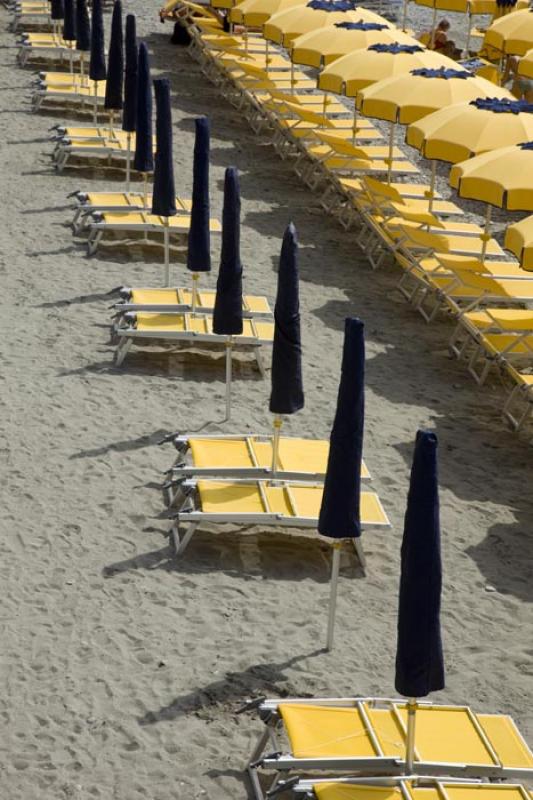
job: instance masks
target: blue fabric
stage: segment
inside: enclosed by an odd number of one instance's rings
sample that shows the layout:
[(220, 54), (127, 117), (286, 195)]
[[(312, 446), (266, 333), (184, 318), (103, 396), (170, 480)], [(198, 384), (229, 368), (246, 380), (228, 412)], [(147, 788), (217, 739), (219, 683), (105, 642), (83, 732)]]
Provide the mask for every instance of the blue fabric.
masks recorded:
[(210, 216), (209, 180), (210, 125), (207, 117), (202, 117), (195, 120), (196, 131), (193, 164), (193, 182), (191, 220), (188, 238), (187, 268), (193, 272), (207, 272), (211, 270), (210, 242), (209, 220)]
[(335, 23), (335, 27), (341, 29), (349, 30), (370, 31), (380, 31), (385, 29), (389, 29), (389, 25), (373, 22), (365, 22), (361, 20), (357, 22), (345, 22)]
[(520, 149), (525, 150), (533, 150), (533, 142), (531, 141), (527, 142), (525, 142), (520, 144)]
[(472, 73), (464, 70), (460, 70), (441, 68), (419, 68), (411, 71), (411, 75), (434, 79), (443, 79), (447, 80), (454, 79), (461, 79), (465, 80), (474, 77)]
[(351, 0), (311, 0), (305, 6), (315, 10), (319, 10), (329, 12), (344, 12), (356, 9), (356, 3)]
[(102, 5), (102, 0), (93, 0), (92, 5), (91, 30), (91, 48), (89, 72), (90, 79), (94, 81), (101, 81), (106, 79), (106, 67), (104, 47), (104, 31)]
[(153, 160), (152, 105), (152, 95), (148, 52), (145, 42), (140, 43), (138, 55), (136, 121), (136, 144), (133, 167), (137, 171), (144, 173), (152, 172), (154, 166)]
[(221, 255), (213, 317), (213, 330), (215, 334), (228, 336), (241, 334), (243, 330), (242, 266), (240, 256), (240, 215), (241, 205), (238, 172), (235, 167), (228, 167), (225, 172), (224, 193), (224, 201), (222, 219), (222, 234)]
[(480, 98), (470, 101), (470, 104), (481, 110), (487, 110), (496, 113), (511, 113), (515, 114), (522, 113), (533, 113), (533, 105), (522, 100), (511, 100), (495, 98)]
[(503, 8), (514, 7), (516, 4), (517, 0), (496, 0), (496, 3), (497, 7)]
[(485, 66), (485, 62), (482, 59), (473, 57), (473, 58), (462, 60), (457, 62), (466, 69), (470, 70), (470, 71), (474, 72)]
[(136, 125), (137, 81), (137, 62), (136, 19), (134, 15), (129, 14), (126, 18), (125, 49), (125, 57), (124, 102), (122, 120), (122, 129), (127, 132), (134, 132)]
[(104, 108), (108, 110), (121, 110), (123, 106), (124, 55), (123, 33), (122, 20), (122, 7), (121, 0), (115, 0), (113, 8), (111, 26), (111, 31), (108, 55), (108, 67), (104, 105)]
[(401, 576), (400, 583), (395, 685), (396, 690), (406, 697), (419, 698), (445, 687), (444, 665), (440, 625), (440, 615), (442, 572), (440, 545), (440, 531), (437, 463), (437, 437), (433, 432), (418, 431), (416, 439), (405, 518), (401, 555)]
[(64, 11), (63, 34), (63, 39), (66, 41), (72, 42), (76, 40), (76, 22), (75, 15), (74, 0), (64, 0)]
[(172, 121), (170, 103), (170, 85), (168, 79), (163, 78), (153, 80), (156, 104), (156, 152), (153, 185), (152, 208), (152, 214), (168, 217), (173, 216), (177, 213), (175, 195), (174, 170), (172, 152)]
[(270, 410), (273, 414), (292, 414), (304, 407), (304, 399), (301, 358), (302, 354), (300, 324), (299, 299), (298, 248), (297, 234), (294, 226), (291, 222), (284, 233), (278, 271), (277, 290), (274, 313), (274, 335), (272, 356)]
[(386, 44), (378, 43), (368, 47), (368, 50), (383, 53), (390, 53), (395, 55), (404, 53), (411, 54), (419, 52), (424, 52), (425, 48), (418, 45), (408, 45), (396, 43)]
[(364, 397), (365, 361), (364, 323), (356, 318), (346, 318), (345, 323), (344, 343), (340, 383), (338, 393), (336, 413), (331, 433), (329, 454), (318, 526), (319, 534), (335, 539), (358, 538), (361, 534), (360, 509), (361, 472), (364, 426)]
[(91, 34), (90, 21), (87, 7), (86, 0), (76, 0), (76, 32), (77, 36), (76, 41), (76, 50), (83, 52), (89, 52), (91, 47)]
[(51, 20), (60, 20), (64, 19), (64, 4), (63, 0), (51, 0)]

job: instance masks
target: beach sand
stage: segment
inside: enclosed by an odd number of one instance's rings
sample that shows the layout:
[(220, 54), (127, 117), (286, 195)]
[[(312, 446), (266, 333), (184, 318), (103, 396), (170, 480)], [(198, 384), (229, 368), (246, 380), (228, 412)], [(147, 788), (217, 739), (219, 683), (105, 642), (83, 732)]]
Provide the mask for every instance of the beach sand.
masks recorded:
[[(357, 314), (366, 322), (367, 368), (365, 457), (393, 528), (363, 536), (369, 566), (365, 579), (350, 552), (343, 554), (335, 650), (324, 654), (330, 551), (315, 537), (260, 530), (216, 529), (199, 532), (180, 563), (169, 548), (159, 485), (174, 456), (173, 446), (156, 444), (167, 431), (269, 432), (272, 420), (268, 412), (269, 385), (244, 358), (235, 369), (234, 422), (223, 424), (224, 369), (221, 358), (131, 352), (122, 370), (112, 367), (107, 291), (120, 284), (158, 285), (163, 269), (158, 253), (136, 250), (129, 256), (107, 248), (91, 259), (68, 228), (72, 213), (69, 191), (119, 186), (93, 169), (53, 172), (48, 127), (69, 117), (29, 111), (32, 70), (17, 68), (7, 12), (1, 9), (0, 104), (1, 195), (0, 260), (2, 277), (0, 358), (2, 482), (0, 578), (1, 593), (0, 796), (10, 800), (193, 800), (232, 800), (249, 796), (243, 768), (261, 726), (255, 719), (234, 714), (242, 701), (257, 695), (393, 695), (399, 551), (414, 436), (418, 427), (431, 427), (439, 435), (444, 584), (442, 616), (448, 687), (432, 699), (471, 704), (474, 709), (511, 713), (532, 745), (532, 457), (527, 435), (511, 435), (499, 418), (503, 395), (497, 381), (479, 389), (447, 352), (450, 324), (441, 320), (429, 327), (397, 296), (395, 268), (372, 272), (355, 244), (356, 232), (344, 233), (269, 149), (261, 145), (201, 75), (184, 50), (169, 45), (170, 26), (160, 27), (153, 8), (137, 0), (125, 6), (139, 15), (139, 28), (151, 48), (154, 75), (168, 75), (172, 82), (177, 193), (191, 195), (193, 117), (207, 112), (212, 120), (212, 206), (219, 217), (224, 167), (235, 164), (241, 172), (243, 215), (242, 248), (247, 290), (274, 298), (277, 260), (284, 227), (293, 219), (301, 240), (301, 300), (306, 408), (285, 425), (286, 433), (328, 437), (337, 390), (344, 317)], [(183, 264), (172, 264), (174, 280), (188, 281)]]

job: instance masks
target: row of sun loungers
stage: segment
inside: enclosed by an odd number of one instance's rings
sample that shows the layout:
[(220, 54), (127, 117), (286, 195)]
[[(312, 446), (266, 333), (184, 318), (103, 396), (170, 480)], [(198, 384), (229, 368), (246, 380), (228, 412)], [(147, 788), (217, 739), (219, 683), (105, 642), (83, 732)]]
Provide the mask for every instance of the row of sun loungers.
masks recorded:
[(432, 192), (430, 185), (417, 180), (419, 169), (402, 149), (384, 142), (380, 132), (373, 123), (357, 116), (330, 95), (316, 90), (316, 82), (294, 67), (290, 59), (259, 36), (221, 33), (196, 16), (190, 24), (191, 54), (199, 62), (206, 77), (218, 86), (221, 94), (238, 108), (254, 130), (267, 137), (279, 156), (292, 163), (295, 172), (312, 189), (318, 191), (323, 208), (335, 216), (346, 229), (357, 223), (360, 229), (358, 241), (374, 269), (392, 258), (403, 270), (398, 289), (428, 323), (444, 312), (456, 322), (449, 352), (466, 362), (469, 372), (482, 384), (491, 370), (500, 373), (509, 392), (502, 413), (513, 428), (520, 428), (528, 417), (533, 399), (533, 350), (533, 317), (526, 311), (533, 298), (533, 281), (507, 253), (494, 238), (488, 238), (482, 255), (484, 231), (480, 226), (462, 221), (463, 211), (454, 203)]

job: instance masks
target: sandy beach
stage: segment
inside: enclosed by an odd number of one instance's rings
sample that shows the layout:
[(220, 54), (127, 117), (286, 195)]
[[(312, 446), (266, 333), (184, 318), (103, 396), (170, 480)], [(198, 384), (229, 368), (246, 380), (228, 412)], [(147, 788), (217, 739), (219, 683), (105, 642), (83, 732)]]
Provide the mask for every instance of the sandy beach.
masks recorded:
[[(212, 123), (211, 210), (220, 219), (224, 168), (233, 164), (240, 170), (243, 208), (242, 251), (247, 290), (274, 298), (277, 261), (284, 227), (292, 219), (299, 232), (306, 408), (286, 424), (287, 433), (328, 437), (334, 413), (344, 317), (358, 315), (366, 324), (367, 370), (365, 457), (393, 528), (364, 535), (368, 566), (366, 578), (348, 550), (343, 556), (335, 651), (323, 653), (329, 572), (329, 548), (315, 537), (249, 528), (201, 530), (179, 563), (169, 545), (159, 484), (174, 455), (173, 447), (157, 443), (167, 432), (269, 432), (272, 421), (268, 411), (269, 385), (245, 358), (235, 365), (234, 421), (223, 423), (224, 370), (222, 357), (132, 351), (122, 369), (113, 367), (108, 290), (119, 285), (160, 285), (163, 266), (156, 250), (101, 250), (91, 259), (71, 231), (72, 203), (66, 196), (77, 189), (118, 188), (117, 176), (86, 168), (54, 173), (49, 127), (70, 118), (65, 114), (31, 113), (30, 96), (36, 70), (19, 68), (7, 11), (0, 9), (1, 292), (0, 385), (1, 390), (0, 627), (0, 797), (12, 800), (232, 800), (251, 796), (242, 769), (260, 729), (257, 720), (235, 714), (242, 701), (256, 695), (392, 695), (400, 544), (413, 441), (418, 427), (435, 429), (440, 441), (441, 514), (444, 564), (443, 627), (448, 687), (432, 699), (469, 704), (475, 709), (511, 713), (532, 747), (533, 624), (532, 433), (512, 434), (499, 419), (503, 395), (496, 378), (480, 389), (446, 351), (452, 325), (443, 319), (428, 327), (395, 291), (399, 273), (390, 266), (373, 273), (355, 242), (357, 231), (342, 231), (271, 149), (259, 143), (182, 48), (170, 45), (171, 26), (158, 24), (155, 5), (129, 0), (124, 9), (137, 14), (139, 33), (150, 47), (153, 75), (171, 78), (177, 194), (191, 196), (194, 116), (208, 113)], [(171, 273), (178, 284), (188, 280), (184, 264), (174, 260)], [(218, 266), (218, 242), (214, 240), (213, 265)]]

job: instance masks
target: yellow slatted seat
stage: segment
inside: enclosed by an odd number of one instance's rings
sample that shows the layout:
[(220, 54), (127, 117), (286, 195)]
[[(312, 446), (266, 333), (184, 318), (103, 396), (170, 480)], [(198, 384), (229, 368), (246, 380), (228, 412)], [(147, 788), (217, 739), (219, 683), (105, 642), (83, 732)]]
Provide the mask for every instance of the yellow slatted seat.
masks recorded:
[[(212, 324), (212, 316), (185, 314), (160, 314), (148, 312), (139, 312), (136, 316), (136, 330), (140, 332), (145, 331), (153, 333), (159, 331), (163, 337), (167, 334), (189, 331), (203, 335), (213, 335)], [(238, 341), (242, 337), (255, 339), (272, 340), (274, 325), (269, 322), (252, 321), (248, 319), (243, 319), (243, 334), (234, 338)]]

